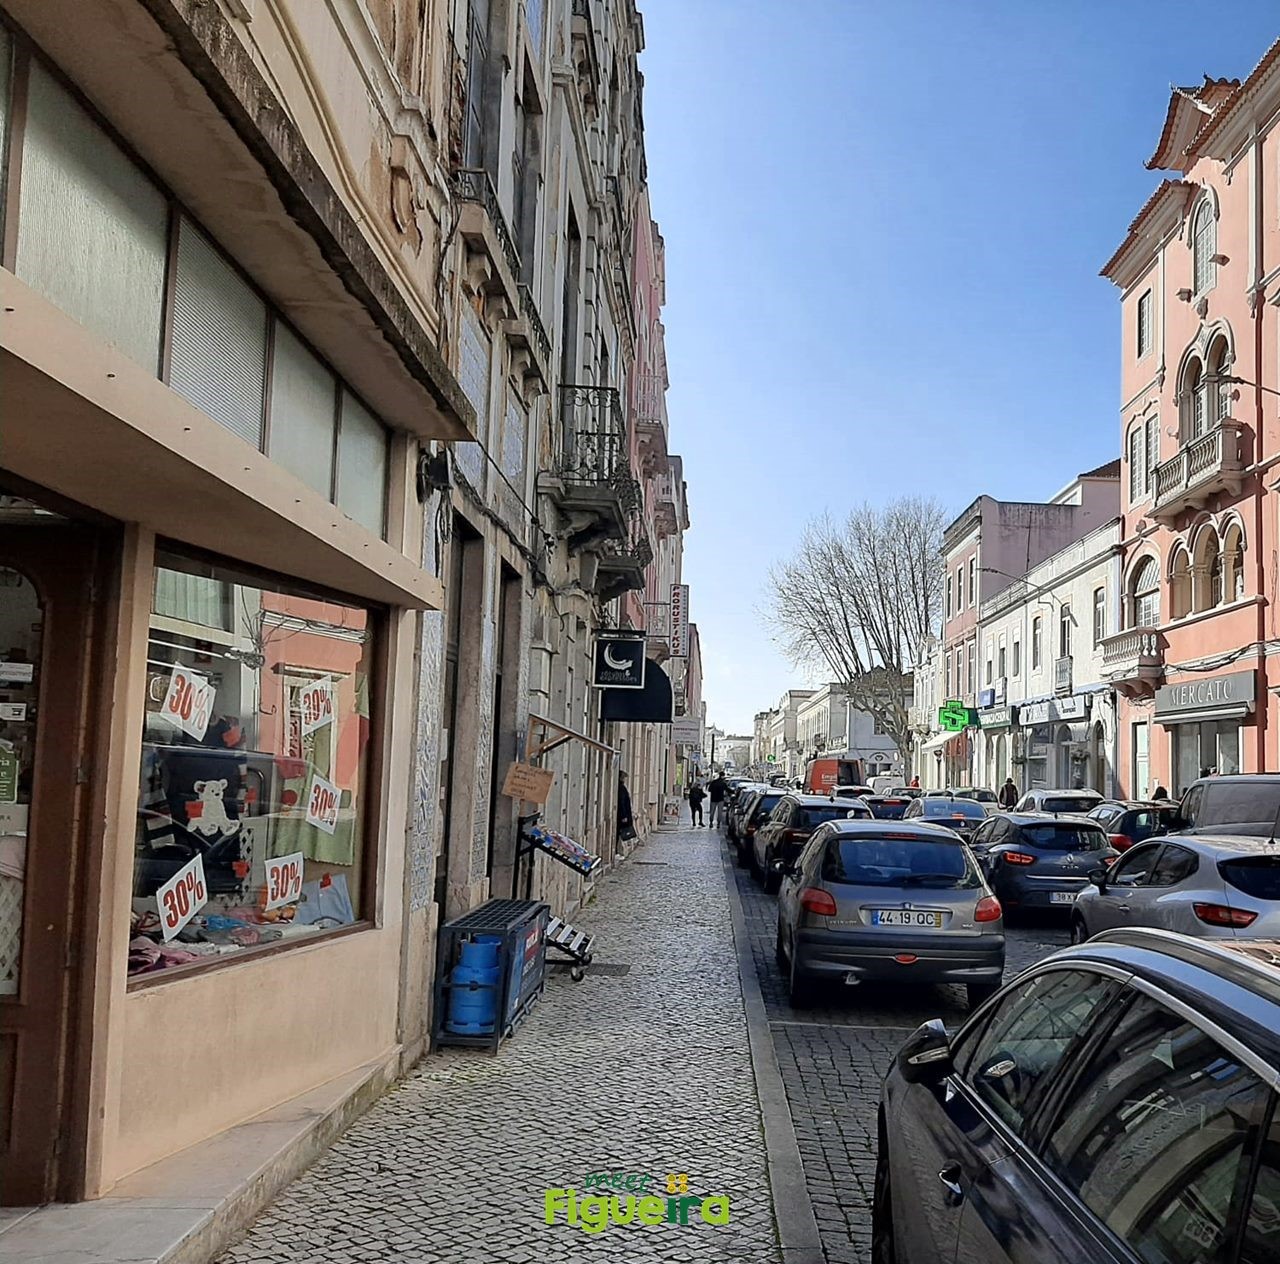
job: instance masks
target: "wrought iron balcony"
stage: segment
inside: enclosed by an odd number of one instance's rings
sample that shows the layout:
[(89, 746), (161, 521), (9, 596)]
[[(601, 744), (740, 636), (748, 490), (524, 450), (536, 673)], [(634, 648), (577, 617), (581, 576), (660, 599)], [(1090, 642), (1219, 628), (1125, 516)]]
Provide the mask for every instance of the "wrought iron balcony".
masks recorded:
[(1152, 693), (1164, 674), (1164, 657), (1165, 641), (1162, 633), (1155, 627), (1140, 627), (1126, 630), (1100, 641), (1103, 656), (1102, 677), (1129, 697)]
[(621, 540), (613, 539), (606, 541), (600, 553), (596, 589), (596, 595), (603, 601), (612, 600), (629, 591), (643, 590), (646, 586), (646, 572), (653, 560), (653, 549), (644, 524), (642, 512), (638, 506), (629, 516), (627, 533)]
[(629, 538), (629, 520), (639, 506), (640, 492), (629, 465), (626, 427), (619, 394), (615, 388), (580, 384), (564, 384), (559, 388), (560, 428), (560, 451), (553, 469), (540, 477), (541, 490), (555, 498), (570, 522), (567, 534), (571, 548), (592, 547), (603, 538), (623, 541)]
[(1152, 514), (1158, 521), (1169, 522), (1185, 511), (1202, 507), (1214, 496), (1222, 492), (1238, 494), (1242, 483), (1244, 463), (1238, 422), (1227, 420), (1184, 445), (1174, 457), (1156, 467)]
[[(478, 168), (461, 168), (455, 172), (454, 184), (455, 194), (462, 207), (459, 222), (459, 231), (468, 243), (484, 250), (493, 258), (500, 257), (508, 269), (511, 283), (515, 283), (520, 274), (520, 260), (513, 236), (502, 212), (497, 193), (488, 172)], [(497, 248), (496, 254), (486, 234), (486, 222)], [(469, 207), (479, 208), (477, 213), (470, 213)]]
[(541, 317), (529, 286), (523, 283), (519, 285), (521, 314), (528, 325), (531, 343), (537, 355), (541, 358), (543, 365), (549, 367), (551, 359), (551, 345), (550, 338)]

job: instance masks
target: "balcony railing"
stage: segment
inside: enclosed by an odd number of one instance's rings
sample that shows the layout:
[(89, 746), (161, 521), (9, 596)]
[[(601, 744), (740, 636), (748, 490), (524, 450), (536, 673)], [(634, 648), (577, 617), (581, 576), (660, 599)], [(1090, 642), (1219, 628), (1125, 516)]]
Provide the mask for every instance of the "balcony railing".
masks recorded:
[(544, 366), (549, 366), (551, 358), (551, 342), (545, 326), (542, 321), (529, 286), (521, 283), (519, 287), (521, 313), (528, 325), (530, 336)]
[(559, 473), (566, 483), (615, 486), (620, 494), (631, 491), (623, 484), (632, 482), (628, 468), (626, 427), (618, 391), (614, 388), (575, 384), (562, 384), (559, 390), (563, 443)]
[(501, 253), (514, 279), (520, 275), (520, 258), (508, 225), (502, 212), (496, 190), (487, 171), (477, 168), (461, 168), (455, 172), (455, 194), (460, 202), (478, 204), (484, 209), (491, 225)]
[(1176, 455), (1156, 468), (1153, 507), (1154, 513), (1170, 515), (1195, 505), (1222, 490), (1238, 490), (1242, 467), (1239, 428), (1235, 422), (1224, 422), (1206, 433), (1185, 444)]
[(1101, 640), (1103, 677), (1129, 695), (1149, 691), (1164, 674), (1164, 635), (1155, 627), (1140, 627), (1126, 630)]
[(1055, 694), (1062, 695), (1070, 694), (1072, 690), (1072, 678), (1073, 661), (1070, 654), (1056, 658), (1054, 665), (1054, 676)]

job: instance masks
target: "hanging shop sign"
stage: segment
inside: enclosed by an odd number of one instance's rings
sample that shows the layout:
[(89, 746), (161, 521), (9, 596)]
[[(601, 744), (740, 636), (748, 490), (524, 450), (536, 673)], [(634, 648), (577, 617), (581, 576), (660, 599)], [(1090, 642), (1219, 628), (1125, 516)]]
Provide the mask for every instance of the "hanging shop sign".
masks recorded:
[(938, 712), (938, 719), (939, 727), (948, 732), (961, 732), (966, 728), (977, 723), (977, 713), (963, 704), (960, 700), (948, 700)]
[(599, 636), (595, 643), (593, 685), (599, 688), (620, 689), (643, 689), (645, 684), (646, 662), (646, 641), (640, 637)]
[(700, 741), (701, 727), (699, 720), (695, 717), (689, 716), (675, 716), (672, 721), (671, 732), (672, 741), (677, 744), (695, 745)]
[(641, 689), (608, 687), (604, 690), (601, 702), (601, 720), (610, 721), (671, 724), (673, 720), (672, 694), (670, 681), (662, 667), (655, 662), (648, 662), (644, 669), (645, 677)]
[(995, 703), (995, 692), (994, 688), (988, 688), (979, 691), (977, 700), (979, 709), (992, 707)]
[(685, 584), (673, 584), (671, 589), (670, 606), (671, 632), (671, 652), (673, 657), (687, 657), (689, 652), (689, 586)]
[(1052, 699), (1038, 702), (1021, 704), (1018, 710), (1019, 723), (1024, 727), (1048, 724), (1060, 721), (1083, 720), (1088, 714), (1091, 703), (1091, 694), (1076, 694), (1068, 697)]
[(502, 795), (524, 802), (543, 804), (547, 802), (555, 777), (555, 770), (546, 768), (540, 768), (526, 763), (514, 762), (507, 771), (502, 788)]
[(202, 855), (198, 854), (167, 881), (156, 890), (156, 897), (163, 941), (168, 942), (184, 928), (207, 901), (208, 895)]
[(1156, 690), (1155, 713), (1157, 719), (1167, 723), (1187, 722), (1203, 715), (1210, 718), (1216, 715), (1228, 718), (1233, 715), (1243, 716), (1254, 709), (1257, 691), (1257, 673), (1252, 669), (1165, 685)]
[(994, 707), (979, 711), (979, 725), (983, 730), (1011, 727), (1015, 722), (1017, 714), (1017, 708), (1010, 706)]
[(304, 853), (298, 852), (281, 857), (268, 858), (265, 862), (265, 882), (263, 892), (263, 911), (269, 911), (297, 902), (301, 897), (304, 868)]

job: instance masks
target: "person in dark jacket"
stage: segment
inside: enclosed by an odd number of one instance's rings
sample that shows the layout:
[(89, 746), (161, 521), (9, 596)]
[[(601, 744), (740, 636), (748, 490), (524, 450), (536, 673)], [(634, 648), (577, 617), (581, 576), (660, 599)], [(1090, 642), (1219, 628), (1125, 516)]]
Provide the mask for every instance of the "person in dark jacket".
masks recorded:
[(620, 771), (619, 776), (617, 798), (617, 830), (619, 839), (625, 841), (635, 838), (635, 833), (631, 800), (626, 781), (626, 773)]
[(696, 827), (702, 827), (704, 823), (702, 805), (706, 795), (701, 785), (695, 781), (690, 786), (688, 793), (688, 798), (691, 810), (692, 824)]
[(997, 796), (998, 806), (1006, 810), (1011, 809), (1017, 804), (1019, 796), (1017, 788), (1012, 777), (1008, 777), (1000, 789)]
[(1162, 785), (1158, 785), (1155, 790), (1152, 796), (1152, 801), (1164, 801), (1169, 800), (1170, 796), (1166, 788)]
[(710, 804), (710, 815), (709, 826), (714, 829), (719, 824), (724, 807), (728, 786), (722, 771), (707, 784), (707, 791)]

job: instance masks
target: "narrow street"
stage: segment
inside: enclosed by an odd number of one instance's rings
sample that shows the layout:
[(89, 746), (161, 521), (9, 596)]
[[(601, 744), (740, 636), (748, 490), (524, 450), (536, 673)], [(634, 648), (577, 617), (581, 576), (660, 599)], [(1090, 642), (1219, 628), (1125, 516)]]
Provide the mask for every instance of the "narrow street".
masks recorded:
[[(869, 1258), (869, 1213), (875, 1158), (875, 1113), (881, 1075), (901, 1038), (926, 1017), (963, 1018), (963, 995), (951, 988), (834, 994), (824, 1008), (796, 1011), (787, 1004), (773, 956), (775, 901), (732, 864), (720, 836), (706, 829), (656, 835), (632, 860), (604, 878), (580, 921), (598, 934), (595, 965), (580, 985), (558, 969), (529, 1021), (495, 1058), (467, 1050), (436, 1053), (351, 1128), (323, 1159), (267, 1210), (221, 1264), (405, 1260), (433, 1264), (480, 1258), (498, 1264), (575, 1264), (579, 1261), (782, 1261), (769, 1167), (792, 1128), (826, 1264), (864, 1264)], [(646, 1173), (662, 1195), (668, 1173), (687, 1173), (690, 1192), (728, 1195), (732, 1214), (728, 1225), (609, 1225), (597, 1234), (544, 1218), (545, 1190), (583, 1187), (588, 1172)], [(743, 984), (758, 986), (791, 1117), (762, 1118), (743, 1003)], [(1009, 975), (1066, 942), (1065, 931), (1041, 927), (1012, 931)], [(731, 908), (736, 897), (745, 917), (754, 978), (740, 979)]]

